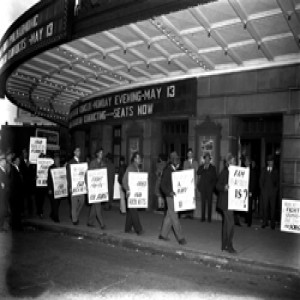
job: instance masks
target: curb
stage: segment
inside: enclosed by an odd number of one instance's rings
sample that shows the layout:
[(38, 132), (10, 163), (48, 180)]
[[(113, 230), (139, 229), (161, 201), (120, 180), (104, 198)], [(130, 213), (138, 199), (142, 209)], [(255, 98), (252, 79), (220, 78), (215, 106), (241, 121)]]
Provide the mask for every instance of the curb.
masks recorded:
[(205, 265), (205, 266), (241, 272), (245, 272), (246, 271), (251, 274), (263, 275), (268, 278), (272, 278), (286, 276), (291, 277), (300, 278), (300, 272), (298, 269), (266, 263), (258, 262), (253, 260), (249, 260), (235, 256), (225, 256), (188, 249), (184, 247), (179, 249), (175, 249), (169, 246), (158, 245), (154, 242), (134, 239), (100, 231), (88, 231), (79, 227), (75, 228), (64, 225), (52, 224), (31, 220), (25, 220), (23, 225), (33, 227), (39, 230), (60, 233), (70, 236), (82, 236), (87, 239), (93, 240), (97, 240), (107, 245), (111, 245), (123, 247), (129, 249), (143, 252), (147, 254), (167, 257), (177, 259), (186, 260)]

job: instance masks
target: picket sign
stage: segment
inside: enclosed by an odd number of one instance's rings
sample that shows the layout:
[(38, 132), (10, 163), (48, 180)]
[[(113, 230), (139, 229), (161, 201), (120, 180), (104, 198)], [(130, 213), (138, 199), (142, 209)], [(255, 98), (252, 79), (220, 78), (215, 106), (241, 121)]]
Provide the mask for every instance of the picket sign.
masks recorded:
[(41, 153), (42, 154), (46, 154), (47, 146), (47, 139), (45, 138), (34, 137), (30, 137), (29, 154), (29, 162), (32, 164), (36, 164), (37, 162), (37, 160)]
[(36, 186), (39, 187), (45, 187), (47, 186), (48, 174), (49, 167), (54, 163), (54, 160), (51, 158), (37, 158), (36, 178)]
[(77, 164), (70, 164), (71, 180), (71, 192), (72, 196), (87, 194), (87, 189), (85, 179), (86, 173), (88, 168), (88, 164), (86, 163), (81, 163)]
[(128, 208), (147, 208), (148, 206), (148, 173), (144, 172), (129, 172), (128, 175), (128, 181), (130, 193), (130, 195), (128, 199)]
[(68, 196), (68, 186), (67, 181), (66, 168), (64, 167), (60, 167), (62, 168), (54, 168), (50, 170), (52, 176), (54, 192), (54, 195), (53, 195), (55, 199), (66, 197)]
[(103, 168), (99, 169), (87, 170), (88, 196), (88, 201), (90, 204), (93, 203), (107, 202), (109, 200), (108, 189), (108, 188), (107, 168)]
[(284, 199), (282, 200), (281, 221), (281, 231), (300, 234), (300, 200), (296, 200)]
[(196, 208), (195, 191), (195, 175), (193, 169), (189, 169), (187, 170), (177, 171), (172, 173), (172, 180), (173, 190), (175, 194), (174, 199), (174, 209), (176, 212), (180, 211), (193, 210)]
[(113, 196), (114, 194), (113, 199), (115, 200), (119, 200), (121, 198), (120, 193), (120, 185), (118, 181), (118, 174), (115, 174), (114, 183), (114, 192)]
[(229, 166), (229, 176), (228, 183), (229, 187), (228, 194), (228, 210), (244, 211), (248, 211), (248, 206), (249, 200), (248, 202), (249, 192), (249, 168), (247, 168), (236, 166)]

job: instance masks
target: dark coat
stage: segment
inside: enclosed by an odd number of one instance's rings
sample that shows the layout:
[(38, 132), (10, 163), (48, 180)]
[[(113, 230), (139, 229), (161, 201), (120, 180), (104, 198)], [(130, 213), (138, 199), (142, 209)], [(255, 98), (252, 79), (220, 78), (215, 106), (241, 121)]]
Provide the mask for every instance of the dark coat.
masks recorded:
[(267, 168), (264, 168), (261, 173), (260, 180), (260, 186), (262, 195), (266, 194), (274, 196), (277, 194), (279, 186), (279, 175), (277, 170), (273, 167), (272, 171), (270, 172), (268, 172)]
[(173, 190), (172, 179), (172, 173), (175, 171), (172, 165), (170, 163), (164, 170), (162, 175), (160, 189), (161, 187), (161, 190), (166, 197), (171, 197), (174, 192)]
[(24, 195), (24, 186), (23, 177), (21, 173), (20, 168), (19, 170), (13, 165), (11, 166), (10, 179), (10, 202), (14, 202), (10, 204), (13, 205), (20, 205), (20, 209), (21, 209), (22, 201), (23, 203), (22, 199)]
[(122, 187), (122, 181), (126, 171), (127, 167), (127, 165), (125, 164), (123, 164), (119, 166), (118, 178), (118, 182)]
[(9, 201), (8, 197), (9, 183), (9, 179), (6, 173), (0, 167), (0, 229), (1, 229), (4, 223), (5, 217), (7, 216), (8, 212), (8, 201)]
[(68, 189), (71, 193), (72, 184), (71, 175), (71, 170), (70, 165), (75, 164), (81, 163), (80, 160), (76, 161), (74, 157), (67, 163), (66, 169), (67, 177)]
[(228, 190), (225, 190), (225, 186), (228, 184), (229, 172), (228, 168), (226, 167), (224, 167), (224, 168), (220, 174), (218, 179), (217, 181), (216, 188), (219, 193), (219, 195), (217, 203), (217, 208), (221, 209), (223, 211), (227, 211), (228, 209)]
[(214, 166), (211, 164), (208, 165), (210, 166), (206, 169), (205, 170), (204, 165), (199, 166), (197, 173), (200, 177), (198, 184), (198, 188), (200, 192), (208, 191), (208, 192), (212, 193), (215, 187), (217, 180), (217, 175), (215, 166)]

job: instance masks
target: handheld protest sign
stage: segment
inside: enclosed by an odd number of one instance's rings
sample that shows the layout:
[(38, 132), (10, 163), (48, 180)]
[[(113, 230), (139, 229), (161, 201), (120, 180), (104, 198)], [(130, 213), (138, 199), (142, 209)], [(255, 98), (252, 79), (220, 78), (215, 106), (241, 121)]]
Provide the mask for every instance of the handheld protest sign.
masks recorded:
[(236, 166), (229, 166), (229, 176), (228, 183), (229, 187), (228, 194), (228, 210), (244, 211), (248, 211), (248, 206), (249, 200), (248, 202), (249, 192), (249, 168), (240, 167)]
[(42, 154), (46, 154), (47, 146), (47, 140), (46, 138), (30, 137), (29, 154), (29, 162), (32, 164), (36, 164), (37, 162), (37, 160), (41, 153)]
[(130, 191), (130, 195), (128, 199), (128, 208), (147, 208), (148, 206), (148, 173), (144, 172), (129, 172), (128, 177), (128, 182)]
[(36, 186), (39, 187), (45, 187), (47, 186), (48, 174), (49, 167), (54, 163), (53, 159), (49, 158), (39, 158), (37, 159), (36, 178)]
[(86, 174), (88, 167), (87, 163), (81, 163), (77, 164), (72, 164), (70, 165), (71, 179), (71, 192), (72, 196), (87, 194), (87, 189), (85, 179)]
[(69, 196), (68, 195), (68, 186), (67, 181), (66, 168), (64, 167), (60, 167), (62, 168), (55, 168), (50, 170), (52, 177), (53, 182), (53, 186), (54, 192), (53, 190), (54, 195), (53, 195), (55, 199), (56, 199)]
[(175, 194), (174, 199), (174, 211), (178, 211), (193, 210), (196, 208), (195, 191), (195, 184), (194, 171), (193, 169), (190, 169), (181, 171), (173, 172), (172, 175), (172, 180), (173, 190)]
[(113, 199), (115, 200), (119, 200), (121, 198), (120, 193), (120, 185), (118, 181), (118, 174), (115, 174), (114, 183), (114, 190)]
[(281, 231), (296, 233), (300, 234), (300, 201), (298, 200), (283, 199), (282, 201), (281, 220)]
[(88, 203), (92, 204), (93, 203), (106, 202), (109, 200), (108, 189), (107, 168), (101, 168), (103, 169), (98, 169), (88, 170), (87, 172), (88, 194)]

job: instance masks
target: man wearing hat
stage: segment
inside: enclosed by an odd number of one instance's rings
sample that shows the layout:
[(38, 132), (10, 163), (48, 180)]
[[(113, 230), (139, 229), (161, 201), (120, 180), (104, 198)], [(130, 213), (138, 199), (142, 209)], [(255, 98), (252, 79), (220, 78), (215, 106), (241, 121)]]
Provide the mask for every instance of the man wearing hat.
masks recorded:
[(206, 205), (207, 203), (208, 211), (207, 218), (208, 222), (211, 222), (212, 208), (212, 199), (213, 191), (215, 187), (217, 179), (217, 175), (215, 166), (211, 164), (211, 157), (209, 153), (208, 152), (203, 155), (204, 160), (204, 164), (200, 165), (196, 174), (200, 176), (198, 184), (198, 188), (201, 194), (201, 198), (202, 206), (201, 204), (202, 212), (202, 216), (201, 221), (204, 222), (205, 220), (206, 209)]
[(262, 198), (263, 210), (263, 221), (262, 228), (268, 227), (269, 207), (270, 207), (271, 228), (274, 230), (275, 228), (275, 219), (276, 199), (278, 191), (279, 183), (279, 175), (277, 171), (274, 166), (274, 159), (272, 155), (267, 156), (267, 166), (262, 170), (260, 178), (260, 185)]
[(8, 188), (9, 183), (8, 176), (6, 170), (6, 159), (5, 154), (0, 151), (0, 232), (2, 231), (6, 231), (5, 224), (5, 220), (7, 216), (8, 212)]
[[(195, 196), (197, 195), (196, 182), (197, 172), (199, 165), (198, 163), (194, 158), (192, 147), (187, 150), (187, 158), (184, 162), (183, 167), (184, 170), (192, 169), (194, 170), (195, 188)], [(184, 212), (185, 218), (189, 218), (193, 219), (193, 216), (194, 210), (192, 210)]]
[(178, 218), (178, 214), (174, 210), (174, 196), (175, 194), (173, 190), (172, 179), (172, 173), (178, 169), (179, 165), (179, 158), (176, 152), (172, 152), (170, 155), (170, 164), (164, 169), (161, 180), (161, 189), (166, 198), (167, 205), (168, 209), (163, 221), (162, 227), (160, 232), (159, 239), (167, 241), (169, 232), (173, 228), (175, 234), (179, 244), (183, 245), (187, 243), (183, 236), (182, 229)]

